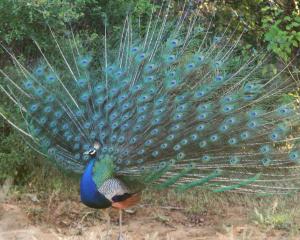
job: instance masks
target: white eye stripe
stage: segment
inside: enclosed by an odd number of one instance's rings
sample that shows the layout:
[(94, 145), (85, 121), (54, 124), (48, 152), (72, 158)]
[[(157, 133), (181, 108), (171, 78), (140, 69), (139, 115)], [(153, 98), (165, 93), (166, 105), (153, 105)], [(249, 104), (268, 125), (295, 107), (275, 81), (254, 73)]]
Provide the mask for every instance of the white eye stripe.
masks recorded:
[(94, 149), (89, 151), (89, 155), (92, 155), (96, 153), (96, 150)]

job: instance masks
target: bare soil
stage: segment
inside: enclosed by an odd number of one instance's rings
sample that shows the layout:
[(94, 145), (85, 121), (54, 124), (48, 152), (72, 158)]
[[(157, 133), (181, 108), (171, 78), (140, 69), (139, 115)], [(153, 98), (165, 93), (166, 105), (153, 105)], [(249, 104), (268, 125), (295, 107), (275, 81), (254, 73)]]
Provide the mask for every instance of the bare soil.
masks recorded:
[[(270, 229), (257, 225), (249, 220), (249, 209), (238, 206), (222, 210), (220, 215), (209, 211), (197, 214), (187, 214), (182, 208), (170, 208), (156, 207), (140, 204), (136, 208), (124, 213), (124, 225), (123, 229), (126, 240), (158, 240), (162, 239), (171, 240), (182, 240), (186, 239), (197, 240), (234, 240), (238, 239), (249, 240), (261, 239), (268, 240), (300, 239), (300, 236), (290, 236), (289, 231)], [(103, 211), (92, 210), (83, 206), (80, 202), (76, 200), (64, 201), (59, 201), (55, 196), (46, 203), (39, 200), (34, 196), (30, 196), (20, 199), (10, 199), (0, 203), (0, 240), (59, 240), (63, 239), (86, 240), (110, 239), (115, 240), (118, 236), (118, 211), (111, 209), (109, 212), (111, 224), (107, 224), (107, 218)]]

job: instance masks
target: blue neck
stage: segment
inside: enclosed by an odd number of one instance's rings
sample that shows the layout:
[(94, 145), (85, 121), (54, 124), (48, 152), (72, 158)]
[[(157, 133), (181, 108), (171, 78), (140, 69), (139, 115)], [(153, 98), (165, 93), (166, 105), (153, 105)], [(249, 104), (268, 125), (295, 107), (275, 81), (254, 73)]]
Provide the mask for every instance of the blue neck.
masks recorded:
[(88, 165), (85, 170), (85, 171), (82, 176), (80, 184), (80, 193), (81, 201), (87, 206), (93, 208), (107, 208), (111, 206), (111, 202), (107, 199), (99, 192), (95, 183), (92, 176), (95, 159), (93, 159)]

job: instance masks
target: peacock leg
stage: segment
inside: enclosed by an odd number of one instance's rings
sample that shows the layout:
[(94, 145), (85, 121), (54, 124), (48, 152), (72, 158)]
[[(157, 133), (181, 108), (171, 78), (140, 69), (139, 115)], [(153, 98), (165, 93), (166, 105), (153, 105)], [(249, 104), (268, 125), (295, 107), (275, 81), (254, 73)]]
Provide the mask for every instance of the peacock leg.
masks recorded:
[(119, 235), (117, 240), (125, 240), (124, 236), (123, 238), (122, 229), (122, 209), (119, 209)]

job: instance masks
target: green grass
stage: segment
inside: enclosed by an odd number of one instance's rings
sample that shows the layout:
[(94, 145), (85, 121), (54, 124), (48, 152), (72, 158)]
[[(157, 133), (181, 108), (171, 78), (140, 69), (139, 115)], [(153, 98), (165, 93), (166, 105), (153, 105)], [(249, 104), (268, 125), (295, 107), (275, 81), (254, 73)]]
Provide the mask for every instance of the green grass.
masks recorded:
[(269, 229), (273, 229), (284, 230), (295, 233), (295, 234), (299, 234), (300, 224), (300, 207), (299, 196), (295, 195), (295, 196), (287, 198), (279, 197), (281, 198), (274, 198), (266, 204), (261, 205), (254, 208), (254, 210), (250, 216), (250, 219), (256, 224), (264, 228)]

